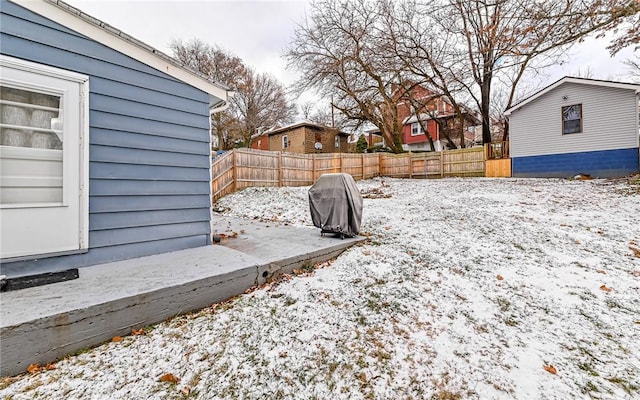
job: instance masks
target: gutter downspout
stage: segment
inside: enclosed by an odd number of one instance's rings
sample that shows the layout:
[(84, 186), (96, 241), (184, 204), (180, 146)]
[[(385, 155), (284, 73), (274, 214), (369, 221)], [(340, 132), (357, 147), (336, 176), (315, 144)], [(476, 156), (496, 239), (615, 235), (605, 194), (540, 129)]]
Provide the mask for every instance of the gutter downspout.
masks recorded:
[[(211, 164), (212, 164), (211, 157), (211, 149), (212, 143), (211, 128), (210, 126), (209, 145), (209, 187), (210, 191), (209, 195), (210, 201), (210, 233), (209, 240), (205, 245), (211, 245), (214, 230), (213, 221), (213, 207), (212, 200), (211, 183), (213, 178)], [(227, 99), (224, 99), (210, 105), (209, 108), (209, 120), (211, 125), (211, 119), (214, 114), (224, 111), (230, 107), (229, 97), (233, 96), (233, 92), (227, 90)], [(214, 98), (212, 95), (211, 97), (212, 101)]]

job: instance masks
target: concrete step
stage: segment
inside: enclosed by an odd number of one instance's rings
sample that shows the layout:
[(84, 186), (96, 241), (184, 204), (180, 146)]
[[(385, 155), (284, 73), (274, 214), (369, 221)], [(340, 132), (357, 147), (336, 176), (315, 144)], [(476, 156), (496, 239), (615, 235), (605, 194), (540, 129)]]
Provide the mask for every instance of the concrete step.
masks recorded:
[(48, 285), (0, 293), (0, 377), (22, 373), (32, 363), (44, 364), (119, 336), (130, 334), (132, 330), (160, 322), (176, 315), (200, 309), (242, 293), (247, 289), (283, 273), (289, 273), (295, 268), (328, 260), (365, 238), (338, 239), (329, 236), (321, 237), (319, 229), (301, 228), (215, 216), (214, 227), (227, 236), (220, 244), (93, 266), (80, 269), (78, 279)]

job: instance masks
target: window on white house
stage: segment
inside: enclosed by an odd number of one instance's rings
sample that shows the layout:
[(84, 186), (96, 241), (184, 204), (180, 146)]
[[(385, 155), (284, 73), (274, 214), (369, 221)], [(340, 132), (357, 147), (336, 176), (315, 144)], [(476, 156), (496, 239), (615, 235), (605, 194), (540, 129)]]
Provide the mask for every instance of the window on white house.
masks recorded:
[(411, 136), (417, 136), (423, 134), (424, 132), (420, 123), (416, 122), (411, 124)]
[(335, 148), (340, 148), (340, 137), (341, 136), (337, 135), (335, 137)]
[(261, 145), (261, 139), (259, 139), (258, 142), (258, 148), (259, 148), (263, 147)]
[(577, 105), (564, 106), (562, 107), (563, 129), (563, 134), (582, 133), (582, 104), (575, 104)]
[(283, 135), (282, 140), (282, 148), (285, 149), (289, 147), (289, 140), (287, 135)]

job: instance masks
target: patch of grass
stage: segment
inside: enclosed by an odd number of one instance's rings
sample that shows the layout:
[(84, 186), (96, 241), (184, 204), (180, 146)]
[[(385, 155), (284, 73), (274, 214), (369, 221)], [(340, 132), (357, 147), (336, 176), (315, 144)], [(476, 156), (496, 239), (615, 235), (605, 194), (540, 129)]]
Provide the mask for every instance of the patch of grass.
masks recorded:
[(301, 270), (303, 270), (305, 272), (310, 273), (314, 272), (314, 266), (310, 263), (306, 263), (302, 265)]
[(511, 303), (507, 298), (499, 296), (495, 300), (501, 312), (507, 312), (511, 307)]
[(435, 393), (430, 397), (430, 400), (459, 400), (463, 399), (462, 394), (457, 391), (453, 391), (448, 387), (451, 379), (448, 373), (444, 373), (441, 378), (433, 381), (433, 383), (437, 389)]
[(600, 392), (596, 385), (592, 382), (591, 381), (587, 381), (587, 383), (583, 386), (582, 391), (584, 393), (594, 392), (598, 393)]
[(610, 382), (616, 384), (622, 387), (624, 391), (630, 395), (632, 395), (640, 390), (640, 387), (636, 386), (636, 384), (627, 381), (621, 378), (617, 377), (611, 377), (609, 378), (605, 378)]
[(378, 312), (380, 311), (382, 307), (380, 301), (369, 298), (367, 301), (366, 306), (373, 311)]
[(589, 375), (597, 377), (599, 376), (599, 373), (593, 369), (592, 365), (589, 363), (580, 363), (582, 364), (578, 364), (578, 368), (588, 373)]
[(516, 319), (514, 315), (510, 315), (504, 319), (504, 323), (509, 326), (515, 327), (515, 326), (519, 325), (519, 321)]

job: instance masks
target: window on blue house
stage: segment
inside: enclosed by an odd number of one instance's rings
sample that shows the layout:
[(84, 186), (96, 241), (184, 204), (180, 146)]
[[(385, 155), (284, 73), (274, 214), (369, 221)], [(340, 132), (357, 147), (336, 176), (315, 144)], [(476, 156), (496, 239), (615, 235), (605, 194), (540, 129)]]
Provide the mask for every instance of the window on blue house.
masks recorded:
[(582, 133), (582, 104), (576, 104), (576, 105), (564, 106), (562, 107), (563, 129), (563, 134)]

